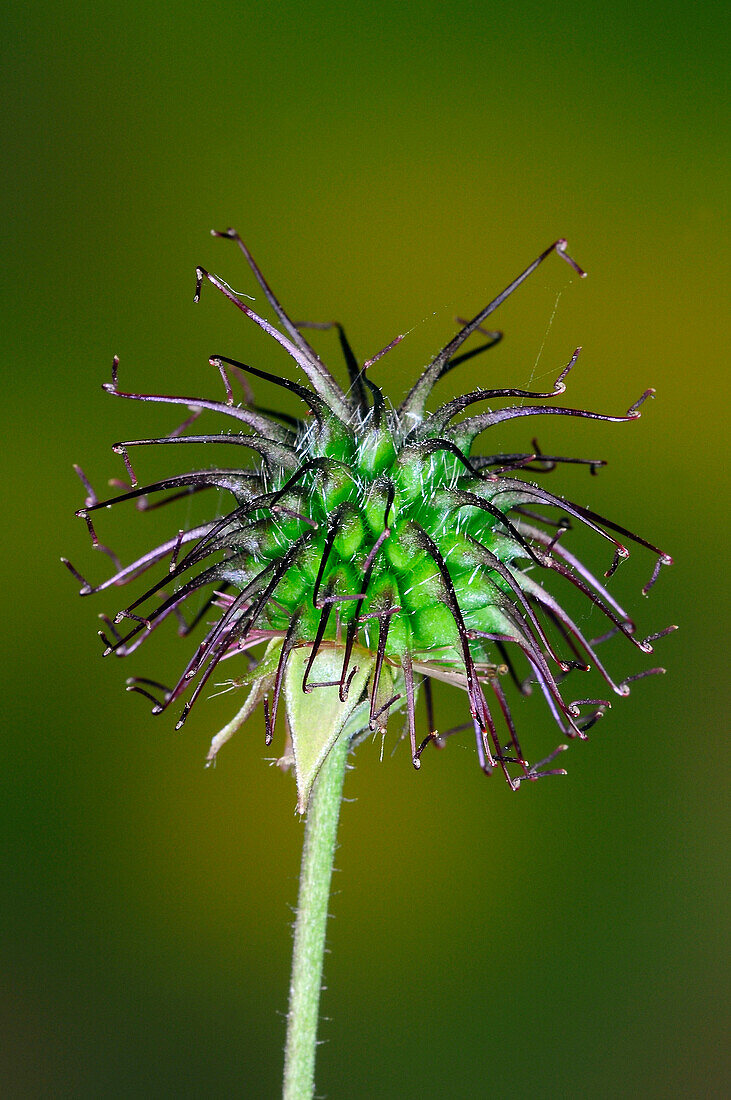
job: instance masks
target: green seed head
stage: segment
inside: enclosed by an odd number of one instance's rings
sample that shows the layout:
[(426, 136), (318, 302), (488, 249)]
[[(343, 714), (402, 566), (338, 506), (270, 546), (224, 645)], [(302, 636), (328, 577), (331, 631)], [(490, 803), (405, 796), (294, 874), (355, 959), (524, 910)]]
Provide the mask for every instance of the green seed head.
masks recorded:
[[(480, 764), (487, 773), (499, 764), (512, 787), (561, 770), (529, 762), (520, 747), (503, 686), (506, 672), (525, 691), (538, 684), (564, 736), (582, 738), (609, 705), (608, 699), (565, 700), (562, 681), (573, 671), (595, 665), (613, 693), (627, 695), (629, 680), (614, 682), (590, 641), (550, 592), (557, 573), (608, 619), (608, 633), (620, 633), (644, 653), (652, 652), (652, 638), (637, 640), (633, 622), (601, 581), (563, 545), (572, 525), (586, 525), (614, 551), (607, 578), (629, 553), (621, 539), (637, 542), (657, 556), (648, 590), (669, 556), (609, 520), (544, 489), (538, 478), (566, 462), (584, 462), (593, 474), (601, 462), (539, 454), (475, 454), (475, 441), (496, 424), (523, 416), (560, 415), (612, 421), (634, 420), (649, 390), (622, 417), (547, 404), (562, 393), (578, 349), (547, 394), (510, 389), (472, 391), (428, 413), (425, 406), (434, 386), (449, 369), (495, 345), (501, 336), (482, 327), (491, 313), (554, 251), (582, 275), (560, 240), (551, 246), (439, 351), (398, 407), (389, 404), (371, 377), (373, 366), (401, 337), (364, 365), (358, 362), (340, 325), (295, 325), (281, 307), (236, 232), (220, 233), (240, 246), (276, 317), (276, 325), (256, 313), (219, 278), (199, 268), (196, 301), (208, 281), (283, 347), (304, 374), (308, 386), (274, 376), (221, 355), (211, 358), (225, 384), (225, 401), (126, 393), (118, 388), (116, 359), (108, 391), (116, 396), (188, 406), (194, 415), (168, 437), (119, 443), (132, 485), (113, 499), (99, 502), (84, 475), (87, 499), (81, 512), (97, 545), (91, 514), (104, 506), (161, 492), (166, 500), (216, 487), (226, 492), (231, 503), (225, 517), (177, 534), (100, 585), (91, 586), (70, 566), (85, 594), (124, 583), (157, 566), (162, 578), (115, 617), (102, 635), (107, 651), (128, 656), (170, 615), (178, 617), (184, 634), (200, 624), (204, 635), (176, 685), (168, 688), (135, 677), (128, 686), (152, 699), (155, 714), (187, 695), (179, 726), (221, 662), (239, 654), (252, 660), (249, 671), (229, 682), (252, 688), (239, 717), (243, 721), (259, 701), (265, 705), (267, 740), (271, 740), (281, 695), (286, 694), (293, 728), (296, 699), (318, 691), (338, 709), (333, 735), (386, 728), (389, 713), (403, 708), (415, 766), (428, 742), (445, 740), (434, 728), (429, 679), (443, 679), (465, 689)], [(129, 453), (135, 446), (199, 444), (212, 441), (231, 444), (232, 468), (194, 471), (142, 487), (137, 486)], [(250, 375), (286, 388), (303, 400), (302, 420), (258, 409), (248, 388)], [(341, 387), (304, 336), (308, 327), (337, 329), (346, 364), (349, 385)], [(187, 425), (205, 410), (237, 421), (233, 435), (191, 435)], [(427, 737), (418, 739), (415, 703), (420, 684), (426, 684)], [(202, 591), (208, 600), (192, 622), (182, 616), (190, 596), (199, 604)], [(236, 725), (234, 721), (214, 741), (211, 758)], [(482, 342), (465, 352), (461, 346), (473, 335)], [(244, 401), (235, 399), (233, 383), (242, 384)], [(321, 763), (327, 745), (311, 758)]]

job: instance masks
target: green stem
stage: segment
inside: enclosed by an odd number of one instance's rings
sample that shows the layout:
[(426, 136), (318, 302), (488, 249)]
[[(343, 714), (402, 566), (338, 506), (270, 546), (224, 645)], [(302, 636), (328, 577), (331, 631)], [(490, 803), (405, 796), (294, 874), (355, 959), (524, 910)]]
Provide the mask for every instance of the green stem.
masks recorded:
[(317, 1031), (330, 887), (346, 762), (350, 746), (350, 739), (346, 734), (341, 736), (328, 754), (315, 781), (308, 803), (295, 930), (286, 1045), (283, 1100), (311, 1100), (314, 1094), (314, 1073)]

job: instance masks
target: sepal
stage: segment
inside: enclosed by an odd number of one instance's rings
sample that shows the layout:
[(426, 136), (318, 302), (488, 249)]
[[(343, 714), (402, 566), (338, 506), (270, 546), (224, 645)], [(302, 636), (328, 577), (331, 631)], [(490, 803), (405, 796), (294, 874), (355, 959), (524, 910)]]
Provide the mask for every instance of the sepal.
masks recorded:
[(311, 645), (294, 649), (289, 658), (284, 679), (284, 690), (287, 714), (291, 734), (298, 799), (297, 811), (305, 814), (312, 786), (323, 763), (361, 699), (374, 665), (375, 655), (359, 647), (354, 648), (352, 658), (356, 667), (350, 678), (345, 703), (341, 698), (340, 687), (343, 659), (342, 648), (324, 647), (319, 650), (309, 671), (308, 682), (309, 691), (303, 691), (303, 682), (312, 651)]

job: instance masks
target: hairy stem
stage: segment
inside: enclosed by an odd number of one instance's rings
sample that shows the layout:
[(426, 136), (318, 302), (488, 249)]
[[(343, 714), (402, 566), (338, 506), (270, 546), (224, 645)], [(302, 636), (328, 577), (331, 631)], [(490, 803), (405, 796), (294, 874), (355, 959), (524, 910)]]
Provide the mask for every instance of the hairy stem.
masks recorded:
[(350, 743), (348, 735), (343, 733), (326, 757), (311, 792), (307, 813), (301, 870), (290, 989), (283, 1092), (284, 1100), (311, 1100), (314, 1094), (314, 1073), (319, 1006), (321, 988), (329, 895), (345, 769)]

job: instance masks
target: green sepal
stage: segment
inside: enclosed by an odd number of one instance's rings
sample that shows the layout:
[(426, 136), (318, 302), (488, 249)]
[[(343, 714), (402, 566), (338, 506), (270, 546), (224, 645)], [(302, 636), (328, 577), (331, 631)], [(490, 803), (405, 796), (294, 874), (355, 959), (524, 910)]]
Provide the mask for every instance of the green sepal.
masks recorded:
[(390, 431), (378, 427), (363, 433), (358, 452), (358, 467), (371, 476), (375, 476), (392, 466), (396, 459), (397, 454)]
[(421, 608), (411, 616), (410, 624), (416, 647), (428, 650), (445, 646), (455, 646), (459, 644), (459, 634), (455, 620), (448, 606), (438, 603)]
[[(340, 699), (338, 682), (334, 686), (318, 687), (306, 694), (302, 689), (302, 683), (312, 646), (297, 647), (290, 655), (284, 678), (284, 691), (288, 721), (291, 733), (298, 798), (297, 811), (305, 814), (311, 789), (323, 762), (337, 740), (343, 728), (360, 701), (373, 667), (375, 655), (359, 647), (354, 647), (351, 659), (358, 667), (350, 683), (347, 700), (343, 703)], [(316, 656), (307, 681), (314, 683), (340, 681), (344, 654), (341, 647), (322, 647)]]
[(342, 560), (350, 561), (360, 547), (365, 537), (365, 528), (360, 514), (354, 509), (350, 514), (345, 516), (332, 546)]

